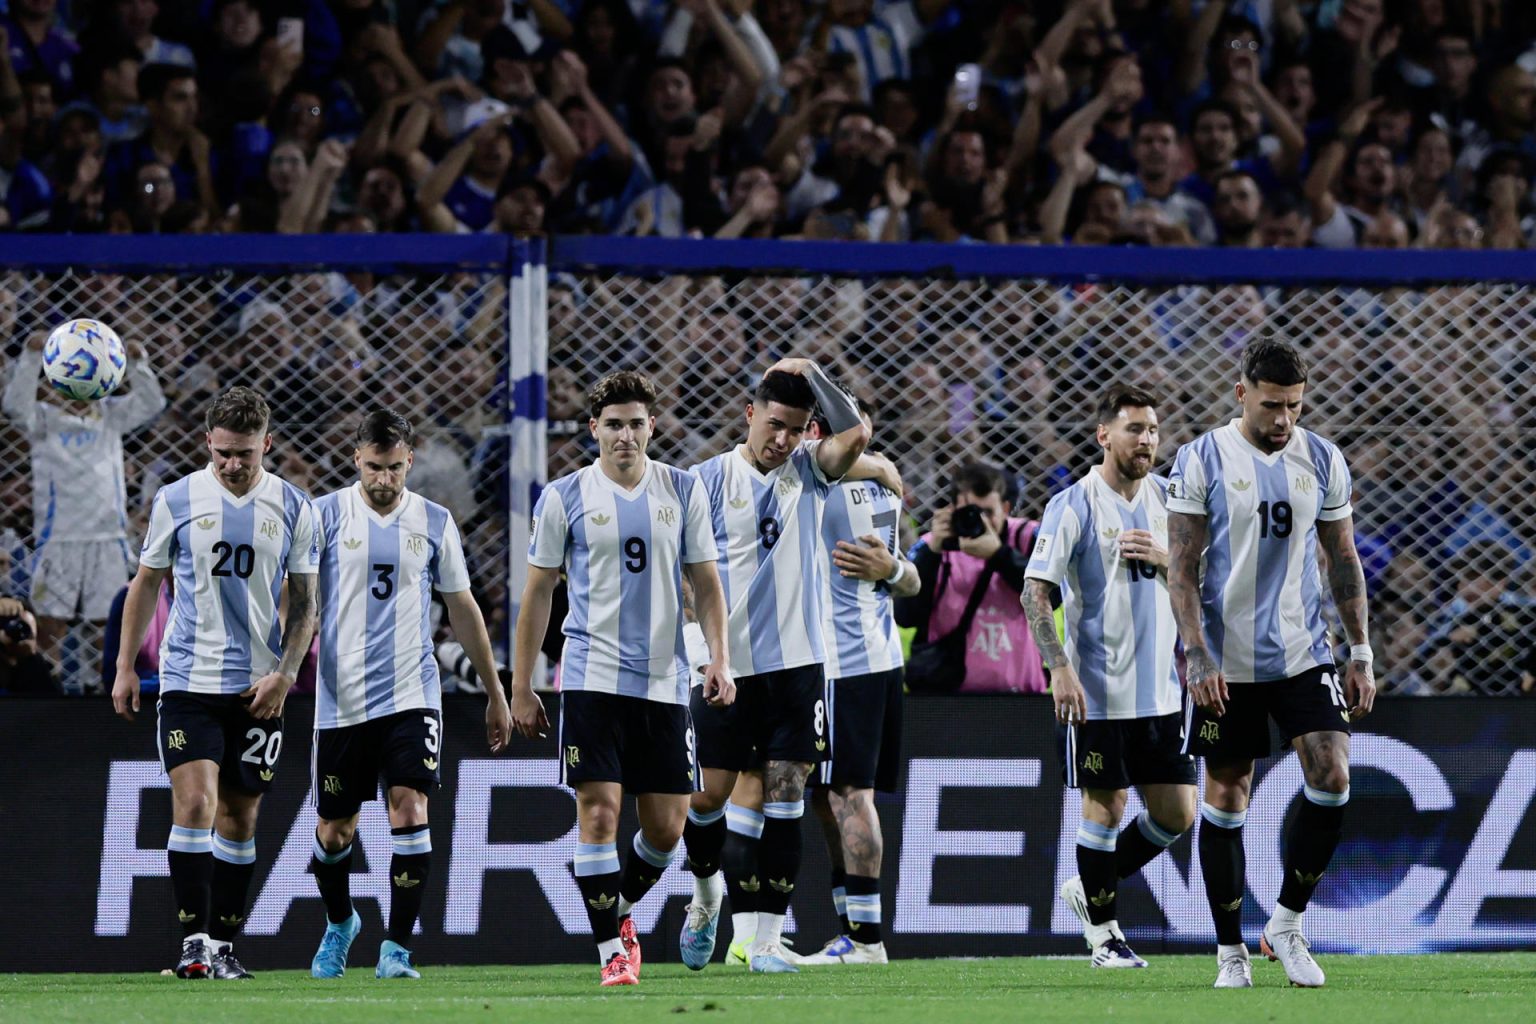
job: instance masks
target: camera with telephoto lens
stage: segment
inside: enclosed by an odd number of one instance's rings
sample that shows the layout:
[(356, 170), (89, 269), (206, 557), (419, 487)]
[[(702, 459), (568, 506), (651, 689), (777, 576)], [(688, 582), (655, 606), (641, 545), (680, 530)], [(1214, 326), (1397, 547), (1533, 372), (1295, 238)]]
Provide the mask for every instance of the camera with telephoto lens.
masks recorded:
[(966, 505), (955, 508), (951, 518), (951, 531), (953, 535), (945, 540), (943, 544), (944, 550), (959, 550), (959, 538), (973, 538), (981, 536), (986, 529), (982, 507), (975, 505)]
[(23, 619), (19, 617), (7, 617), (0, 620), (0, 633), (11, 643), (21, 643), (33, 638), (33, 632), (29, 624)]

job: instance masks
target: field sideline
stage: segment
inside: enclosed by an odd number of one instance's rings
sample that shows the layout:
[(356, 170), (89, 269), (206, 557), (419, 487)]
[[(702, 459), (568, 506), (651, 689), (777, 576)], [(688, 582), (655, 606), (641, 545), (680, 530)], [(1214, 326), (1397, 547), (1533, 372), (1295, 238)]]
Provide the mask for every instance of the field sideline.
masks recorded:
[(0, 1022), (167, 1021), (227, 1020), (243, 1024), (505, 1021), (563, 1024), (603, 1017), (628, 1023), (679, 1019), (760, 1024), (862, 1024), (869, 1021), (979, 1024), (1094, 1020), (1176, 1021), (1180, 1024), (1230, 1024), (1234, 1019), (1314, 1024), (1321, 1017), (1358, 1024), (1401, 1024), (1405, 1021), (1505, 1022), (1524, 1018), (1536, 1000), (1536, 954), (1446, 954), (1429, 956), (1321, 957), (1330, 985), (1320, 992), (1290, 989), (1278, 964), (1255, 961), (1255, 990), (1213, 992), (1214, 956), (1162, 956), (1146, 971), (1092, 971), (1085, 961), (1036, 958), (904, 961), (887, 968), (825, 968), (788, 977), (752, 976), (716, 963), (699, 976), (676, 964), (647, 964), (638, 989), (599, 990), (596, 965), (527, 967), (425, 967), (421, 982), (376, 982), (371, 966), (355, 965), (341, 981), (322, 983), (294, 970), (265, 972), (249, 983), (185, 982), (153, 975), (0, 975)]

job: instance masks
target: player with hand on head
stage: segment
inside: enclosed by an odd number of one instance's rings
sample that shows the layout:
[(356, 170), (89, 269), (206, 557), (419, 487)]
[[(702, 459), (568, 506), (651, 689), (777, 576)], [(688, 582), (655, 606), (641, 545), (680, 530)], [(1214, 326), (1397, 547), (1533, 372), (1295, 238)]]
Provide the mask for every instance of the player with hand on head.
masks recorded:
[(350, 862), (361, 805), (376, 798), (383, 780), (393, 841), (388, 929), (374, 974), (379, 978), (419, 978), (409, 951), (430, 868), (429, 795), (440, 783), (443, 701), (432, 633), (430, 589), (437, 588), (454, 631), (486, 688), (486, 737), (492, 753), (503, 750), (511, 735), (510, 709), (500, 683), (486, 626), (473, 596), (458, 528), (449, 510), (406, 489), (416, 435), (411, 424), (392, 410), (375, 409), (363, 417), (353, 437), (358, 482), (317, 499), (315, 506), (324, 540), (319, 569), (320, 635), (312, 786), (319, 817), (311, 868), (326, 909), (327, 927), (311, 967), (314, 978), (342, 977), (350, 945), (362, 927), (349, 892)]
[[(705, 707), (728, 707), (737, 694), (728, 663), (725, 597), (715, 565), (717, 550), (705, 488), (694, 475), (647, 458), (659, 398), (652, 380), (637, 372), (619, 371), (601, 378), (589, 393), (589, 430), (600, 448), (597, 462), (546, 485), (533, 512), (527, 581), (516, 626), (512, 710), (515, 727), (526, 737), (542, 735), (549, 723), (531, 681), (562, 565), (567, 571), (570, 610), (563, 625), (560, 743), (564, 783), (576, 791), (579, 835), (574, 871), (597, 946), (603, 986), (634, 985), (639, 979), (642, 953), (630, 911), (661, 878), (679, 842), (698, 777), (684, 640), (683, 577), (690, 584), (710, 654), (701, 693)], [(635, 797), (640, 826), (623, 870), (615, 843), (624, 794)]]
[[(1166, 481), (1151, 474), (1158, 448), (1156, 398), (1140, 388), (1114, 384), (1100, 398), (1096, 439), (1104, 451), (1103, 462), (1049, 501), (1028, 567), (1022, 601), (1032, 634), (1050, 671), (1065, 784), (1082, 791), (1082, 820), (1077, 832), (1077, 873), (1060, 892), (1082, 921), (1094, 968), (1139, 968), (1147, 965), (1129, 946), (1116, 918), (1118, 880), (1132, 875), (1178, 839), (1194, 823), (1196, 771), (1193, 758), (1182, 750), (1181, 688), (1175, 663), (1176, 629), (1168, 594)], [(1146, 807), (1133, 826), (1119, 831), (1129, 787), (1136, 786)], [(1058, 591), (1065, 610), (1065, 647), (1059, 638), (1053, 611)]]
[[(759, 886), (748, 964), (752, 971), (787, 974), (796, 970), (781, 946), (782, 928), (800, 868), (804, 785), (812, 766), (826, 757), (825, 651), (819, 557), (821, 519), (830, 487), (857, 465), (871, 435), (853, 400), (808, 359), (785, 359), (769, 368), (745, 409), (746, 441), (694, 468), (708, 496), (721, 573), (728, 598), (731, 669), (737, 680), (738, 700), (731, 708), (710, 708), (697, 692), (692, 702), (705, 788), (691, 800), (685, 837), (695, 890), (679, 941), (683, 959), (691, 969), (702, 969), (712, 957), (722, 899), (720, 871), (733, 886)], [(739, 773), (752, 773), (763, 807), (726, 807)], [(832, 435), (820, 440), (806, 439), (813, 410), (819, 407), (828, 419)], [(868, 475), (890, 469), (888, 460), (870, 460)]]
[[(173, 892), (184, 936), (176, 974), (183, 978), (250, 978), (233, 953), (232, 941), (245, 917), (247, 893), (256, 858), (254, 833), (261, 797), (271, 784), (282, 744), (282, 708), (313, 637), (320, 535), (312, 503), (302, 491), (262, 469), (263, 456), (272, 448), (267, 402), (249, 388), (233, 387), (218, 397), (205, 414), (211, 465), (159, 489), (154, 499), (147, 533), (125, 602), (113, 702), (116, 713), (130, 720), (141, 709), (135, 659), (154, 613), (164, 576), (174, 572), (174, 597), (160, 650), (159, 753), (171, 781), (173, 824), (167, 849)], [(286, 582), (286, 614), (278, 621)]]
[[(1270, 755), (1269, 722), (1272, 718), (1298, 754), (1305, 779), (1304, 799), (1286, 831), (1283, 881), (1274, 910), (1261, 935), (1261, 951), (1282, 963), (1292, 984), (1318, 988), (1326, 982), (1302, 931), (1302, 915), (1339, 842), (1349, 791), (1350, 726), (1371, 711), (1375, 698), (1364, 573), (1353, 537), (1350, 474), (1341, 451), (1330, 442), (1298, 426), (1308, 369), (1296, 350), (1285, 342), (1258, 339), (1245, 348), (1235, 392), (1241, 416), (1181, 447), (1169, 480), (1169, 592), (1187, 662), (1186, 750), (1205, 760), (1206, 785), (1198, 848), (1218, 941), (1218, 987), (1252, 987), (1249, 954), (1240, 929), (1246, 871), (1242, 835), (1256, 758)], [(1350, 645), (1349, 662), (1340, 685), (1323, 612), (1318, 547), (1328, 566), (1328, 584)]]

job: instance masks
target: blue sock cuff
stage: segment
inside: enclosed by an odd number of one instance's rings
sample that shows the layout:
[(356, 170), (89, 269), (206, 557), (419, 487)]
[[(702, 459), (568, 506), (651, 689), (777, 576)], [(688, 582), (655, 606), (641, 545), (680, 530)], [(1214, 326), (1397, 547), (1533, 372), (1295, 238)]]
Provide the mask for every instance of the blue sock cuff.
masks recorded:
[(172, 852), (189, 853), (210, 853), (213, 848), (212, 833), (205, 829), (196, 829), (173, 825), (167, 843), (167, 850)]
[(1307, 784), (1304, 788), (1304, 795), (1306, 800), (1319, 806), (1328, 807), (1341, 807), (1348, 803), (1350, 795), (1348, 786), (1341, 793), (1337, 793), (1316, 789)]
[(256, 857), (256, 846), (254, 837), (244, 840), (233, 840), (214, 832), (211, 838), (211, 846), (213, 857), (218, 860), (237, 865), (247, 865), (254, 864)]
[(647, 863), (657, 868), (664, 869), (669, 866), (672, 861), (675, 849), (663, 851), (656, 848), (645, 839), (642, 832), (637, 831), (634, 836), (632, 846), (634, 853)]
[(763, 815), (767, 818), (782, 820), (792, 820), (802, 818), (804, 810), (804, 799), (798, 801), (769, 803), (765, 804), (763, 810)]
[(879, 923), (881, 907), (879, 894), (868, 894), (866, 895), (848, 895), (847, 900), (847, 916), (851, 922), (868, 923)]
[(578, 843), (573, 863), (575, 876), (583, 877), (620, 872), (616, 843), (596, 844)]
[(1117, 830), (1113, 827), (1086, 820), (1082, 820), (1079, 825), (1077, 833), (1077, 844), (1095, 850), (1106, 852), (1115, 852), (1118, 835)]
[(1153, 844), (1163, 848), (1171, 846), (1179, 837), (1179, 833), (1166, 829), (1157, 823), (1145, 809), (1137, 818), (1137, 826), (1144, 837)]
[(349, 842), (346, 846), (334, 853), (326, 850), (321, 843), (317, 834), (314, 840), (313, 853), (316, 860), (323, 864), (335, 864), (347, 859), (352, 855), (353, 844)]
[(756, 840), (761, 837), (764, 825), (765, 813), (728, 803), (724, 807), (727, 831)]
[(701, 813), (690, 808), (688, 812), (688, 820), (695, 825), (704, 826), (711, 825), (725, 817), (727, 808), (722, 807), (713, 811)]
[(846, 912), (847, 895), (845, 887), (841, 886), (837, 886), (832, 888), (831, 892), (835, 910), (839, 916), (843, 916)]
[(1238, 811), (1225, 811), (1218, 809), (1207, 803), (1201, 803), (1201, 817), (1207, 822), (1215, 826), (1228, 829), (1242, 828), (1246, 820), (1246, 808)]
[(431, 849), (430, 827), (424, 825), (414, 831), (392, 835), (393, 853), (398, 856), (406, 856), (430, 853)]

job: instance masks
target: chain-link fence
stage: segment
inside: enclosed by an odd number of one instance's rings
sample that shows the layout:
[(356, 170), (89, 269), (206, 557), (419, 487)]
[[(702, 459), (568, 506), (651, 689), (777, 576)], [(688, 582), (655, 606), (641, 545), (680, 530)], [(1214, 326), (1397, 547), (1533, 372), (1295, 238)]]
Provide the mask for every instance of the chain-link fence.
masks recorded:
[[(78, 619), (79, 605), (65, 613), (62, 594), (37, 591), (44, 558), (67, 558), (79, 504), (119, 501), (126, 542), (123, 579), (117, 579), (115, 563), (102, 567), (115, 589), (132, 568), (155, 489), (207, 464), (203, 416), (210, 399), (229, 385), (244, 384), (262, 392), (273, 408), (274, 445), (266, 468), (317, 496), (355, 481), (350, 435), (362, 411), (380, 404), (405, 414), (421, 433), (408, 486), (451, 509), (463, 534), (476, 588), (495, 641), (503, 639), (508, 555), (506, 394), (508, 338), (507, 276), (489, 272), (166, 273), (160, 274), (0, 272), (0, 330), (6, 382), (38, 365), (19, 356), (65, 319), (87, 315), (112, 325), (132, 350), (141, 345), (165, 398), (165, 410), (126, 434), (123, 443), (123, 491), (115, 496), (89, 479), (48, 481), (48, 467), (30, 465), (34, 452), (47, 453), (48, 441), (31, 433), (43, 420), (28, 414), (33, 391), (22, 381), (7, 397), (0, 438), (0, 594), (33, 596), (40, 612)], [(100, 685), (99, 625), (77, 622), (57, 649), (66, 691)], [(36, 400), (83, 416), (79, 422), (63, 421), (65, 433), (111, 429), (99, 405), (61, 402), (38, 378)], [(103, 586), (99, 578), (80, 581), (86, 589)]]
[(877, 407), (874, 444), (896, 458), (905, 478), (912, 527), (921, 530), (946, 498), (946, 473), (965, 459), (991, 461), (1017, 474), (1019, 513), (1037, 519), (1049, 496), (1098, 461), (1093, 420), (1097, 393), (1113, 380), (1141, 383), (1161, 398), (1163, 473), (1181, 443), (1234, 417), (1237, 356), (1248, 339), (1272, 335), (1300, 345), (1312, 365), (1303, 425), (1341, 444), (1355, 474), (1355, 527), (1367, 570), (1379, 677), (1398, 693), (1521, 692), (1536, 667), (1536, 503), (1528, 486), (1531, 427), (1532, 301), (1525, 288), (1486, 285), (1413, 288), (1218, 286), (1145, 287), (1008, 280), (758, 275), (645, 276), (607, 271), (550, 279), (550, 478), (591, 458), (581, 390), (600, 374), (619, 367), (644, 367), (656, 377), (667, 398), (652, 453), (686, 467), (743, 439), (743, 404), (762, 369), (785, 354), (815, 358)]

